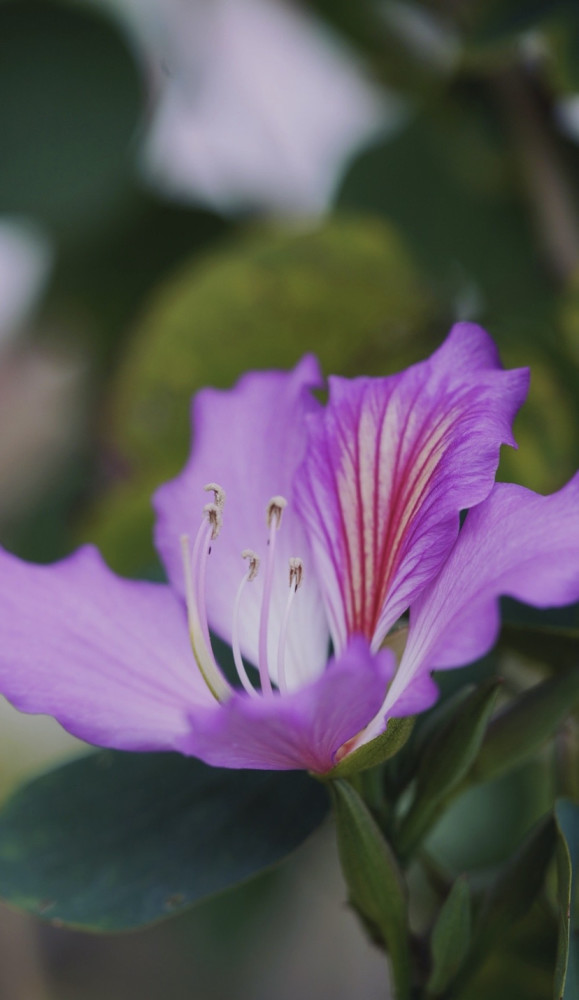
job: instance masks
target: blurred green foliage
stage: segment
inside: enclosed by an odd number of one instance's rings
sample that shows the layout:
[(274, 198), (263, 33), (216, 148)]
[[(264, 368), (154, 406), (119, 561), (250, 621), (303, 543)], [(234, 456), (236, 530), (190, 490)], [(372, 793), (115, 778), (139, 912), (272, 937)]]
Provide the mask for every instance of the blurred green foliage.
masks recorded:
[[(496, 339), (506, 365), (531, 365), (531, 396), (515, 425), (520, 451), (505, 450), (499, 474), (545, 492), (559, 487), (579, 465), (579, 144), (561, 125), (561, 100), (579, 92), (579, 8), (575, 0), (335, 0), (311, 0), (308, 4), (366, 59), (373, 75), (403, 101), (396, 127), (355, 156), (342, 176), (327, 218), (321, 222), (265, 222), (251, 214), (225, 218), (201, 205), (170, 203), (144, 185), (138, 169), (139, 150), (154, 98), (144, 60), (116, 21), (84, 2), (4, 0), (0, 4), (0, 213), (24, 214), (44, 226), (55, 245), (55, 265), (47, 293), (29, 332), (29, 343), (81, 348), (88, 372), (84, 446), (32, 499), (27, 513), (1, 525), (2, 538), (27, 557), (42, 560), (61, 556), (81, 538), (98, 541), (114, 568), (147, 576), (160, 574), (151, 542), (150, 494), (161, 481), (178, 472), (190, 442), (189, 397), (202, 385), (228, 386), (247, 368), (292, 365), (306, 350), (319, 354), (325, 372), (383, 374), (426, 355), (457, 317), (482, 321)], [(579, 756), (576, 710), (557, 712), (533, 758), (482, 784), (468, 776), (426, 838), (423, 866), (445, 891), (464, 870), (476, 905), (532, 827), (562, 793), (577, 795)], [(477, 972), (464, 997), (550, 999), (558, 929), (549, 884)], [(534, 626), (524, 642), (505, 629), (498, 654), (469, 669), (440, 679), (444, 700), (457, 688), (501, 672), (507, 706), (556, 671), (577, 669), (577, 638), (552, 630), (556, 624), (577, 628), (577, 609), (549, 618), (524, 609), (518, 619)], [(379, 772), (390, 797), (412, 796), (415, 759), (444, 720), (445, 703), (419, 720), (405, 747)]]
[(26, 1), (18, 3), (5, 3), (0, 6), (0, 134), (5, 152), (0, 161), (0, 211), (30, 214), (60, 236), (84, 240), (88, 231), (119, 210), (131, 170), (132, 148), (143, 111), (144, 82), (126, 43), (111, 22), (86, 7)]
[(260, 229), (227, 242), (225, 247), (185, 266), (150, 299), (118, 369), (111, 407), (114, 443), (129, 472), (126, 480), (103, 498), (86, 530), (115, 568), (126, 573), (144, 568), (140, 553), (145, 551), (147, 566), (152, 562), (150, 543), (152, 520), (150, 498), (153, 487), (178, 472), (186, 458), (191, 439), (190, 402), (193, 391), (205, 385), (230, 386), (247, 368), (290, 367), (308, 350), (317, 354), (325, 371), (350, 375), (369, 370), (388, 372), (422, 356), (432, 344), (436, 306), (427, 282), (421, 277), (395, 231), (381, 220), (338, 218), (324, 225)]

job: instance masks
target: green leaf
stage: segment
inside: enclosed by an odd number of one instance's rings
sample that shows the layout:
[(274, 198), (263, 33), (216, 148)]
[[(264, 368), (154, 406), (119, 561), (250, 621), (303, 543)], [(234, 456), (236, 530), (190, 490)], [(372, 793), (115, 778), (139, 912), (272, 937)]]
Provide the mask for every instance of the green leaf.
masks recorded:
[(412, 731), (415, 717), (391, 718), (383, 734), (349, 754), (329, 773), (328, 777), (333, 778), (350, 776), (378, 765), (393, 757), (406, 743)]
[(491, 678), (475, 689), (466, 688), (441, 727), (425, 742), (419, 765), (414, 798), (407, 814), (402, 820), (397, 839), (398, 850), (405, 856), (409, 856), (437, 818), (441, 807), (446, 803), (450, 794), (459, 787), (477, 757), (488, 721), (492, 712), (500, 682), (495, 678)]
[(524, 32), (540, 29), (555, 16), (573, 9), (574, 0), (487, 0), (478, 6), (482, 16), (478, 18), (473, 40), (482, 44), (500, 44)]
[(560, 723), (569, 713), (579, 698), (579, 669), (562, 673), (536, 685), (509, 703), (489, 724), (478, 756), (471, 772), (471, 777), (478, 781), (490, 780), (519, 765), (536, 752), (554, 733)]
[(46, 223), (51, 233), (79, 235), (88, 226), (97, 227), (116, 210), (131, 168), (135, 133), (142, 111), (143, 93), (137, 65), (122, 35), (110, 20), (77, 4), (47, 3), (37, 0), (26, 0), (21, 3), (0, 3), (0, 86), (3, 96), (0, 106), (0, 132), (5, 149), (11, 152), (0, 159), (0, 210), (31, 215)]
[(465, 877), (461, 877), (455, 881), (437, 919), (431, 937), (432, 971), (428, 984), (428, 996), (436, 996), (444, 992), (457, 973), (469, 948), (471, 936), (471, 903), (469, 886)]
[(551, 814), (536, 826), (520, 849), (504, 868), (486, 895), (473, 936), (473, 942), (465, 965), (458, 978), (456, 992), (463, 996), (465, 986), (487, 957), (510, 930), (513, 925), (527, 914), (543, 886), (547, 870), (555, 852), (557, 836), (555, 822)]
[(542, 756), (536, 756), (520, 767), (491, 782), (470, 784), (469, 777), (453, 800), (447, 805), (425, 841), (425, 849), (444, 870), (456, 877), (465, 872), (485, 872), (484, 881), (486, 885), (506, 859), (515, 853), (529, 830), (553, 807), (553, 762)]
[(452, 987), (445, 996), (444, 1000), (550, 1000), (552, 995), (556, 945), (556, 924), (550, 907), (546, 906), (542, 899), (538, 898), (527, 913), (503, 934), (473, 978), (466, 981), (461, 992)]
[(500, 635), (499, 648), (513, 651), (529, 660), (546, 665), (551, 669), (557, 669), (573, 667), (579, 664), (579, 628), (568, 628), (545, 625), (530, 621), (526, 623), (517, 624), (507, 622), (503, 624)]
[(410, 961), (406, 888), (394, 854), (364, 802), (350, 784), (342, 779), (330, 783), (337, 833), (339, 855), (351, 902), (375, 938), (386, 945), (392, 968), (396, 1000), (407, 1000), (410, 994)]
[(573, 921), (572, 917), (576, 891), (577, 865), (579, 861), (579, 805), (567, 800), (559, 800), (555, 807), (555, 820), (558, 834), (557, 853), (559, 914), (559, 932), (557, 958), (554, 987), (554, 1000), (576, 1000), (579, 983), (579, 951), (573, 932)]
[(321, 822), (327, 810), (327, 795), (322, 785), (300, 772), (239, 771), (210, 768), (196, 760), (172, 753), (138, 754), (103, 751), (77, 760), (40, 778), (16, 793), (0, 811), (0, 897), (6, 902), (52, 922), (99, 931), (118, 931), (138, 927), (177, 913), (193, 903), (242, 882), (279, 861), (302, 842)]

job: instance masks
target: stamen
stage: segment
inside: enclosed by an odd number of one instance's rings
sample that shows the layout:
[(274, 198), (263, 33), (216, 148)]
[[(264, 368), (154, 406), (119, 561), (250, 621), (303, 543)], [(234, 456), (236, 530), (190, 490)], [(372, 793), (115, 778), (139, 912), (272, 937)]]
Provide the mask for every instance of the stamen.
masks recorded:
[(303, 561), (298, 557), (294, 557), (289, 559), (289, 581), (290, 589), (294, 584), (294, 589), (296, 592), (302, 583), (303, 575)]
[(269, 534), (264, 586), (261, 609), (259, 632), (259, 650), (258, 661), (262, 694), (268, 696), (273, 695), (268, 663), (268, 631), (269, 615), (272, 593), (276, 535), (281, 523), (281, 516), (287, 502), (282, 496), (274, 496), (267, 505), (267, 522), (269, 529)]
[(257, 575), (259, 568), (260, 560), (256, 553), (249, 549), (242, 550), (242, 558), (250, 560), (249, 561), (248, 581), (252, 581)]
[[(213, 656), (208, 635), (206, 616), (200, 617), (201, 610), (196, 599), (192, 568), (201, 549), (206, 553), (213, 527), (203, 520), (195, 541), (193, 556), (191, 556), (189, 538), (186, 534), (181, 537), (184, 570), (186, 601), (190, 638), (194, 656), (200, 671), (210, 691), (217, 700), (222, 702), (229, 698), (232, 692), (229, 685), (223, 676)], [(203, 564), (207, 558), (206, 554), (202, 557), (201, 574), (204, 579)]]
[(239, 613), (241, 597), (247, 583), (255, 579), (259, 568), (259, 558), (251, 549), (247, 549), (242, 552), (242, 558), (250, 560), (248, 570), (241, 580), (234, 603), (232, 634), (232, 649), (235, 664), (239, 678), (246, 692), (252, 696), (258, 696), (258, 692), (254, 688), (247, 674), (240, 650), (239, 631)]
[(287, 505), (287, 502), (283, 496), (275, 496), (268, 502), (266, 514), (268, 527), (271, 528), (273, 520), (275, 520), (277, 529), (280, 527), (282, 514), (284, 509)]
[(213, 492), (214, 496), (214, 503), (221, 511), (223, 508), (225, 503), (226, 495), (225, 491), (218, 483), (210, 482), (203, 487), (206, 492)]
[(289, 592), (280, 631), (278, 649), (278, 672), (277, 677), (279, 690), (283, 694), (287, 693), (287, 685), (285, 671), (285, 654), (287, 643), (287, 633), (291, 609), (295, 594), (301, 585), (303, 578), (303, 561), (299, 558), (290, 558), (289, 563)]
[(223, 520), (222, 509), (217, 503), (208, 503), (203, 508), (203, 512), (206, 514), (212, 529), (211, 534), (211, 539), (215, 540), (218, 536), (222, 526)]

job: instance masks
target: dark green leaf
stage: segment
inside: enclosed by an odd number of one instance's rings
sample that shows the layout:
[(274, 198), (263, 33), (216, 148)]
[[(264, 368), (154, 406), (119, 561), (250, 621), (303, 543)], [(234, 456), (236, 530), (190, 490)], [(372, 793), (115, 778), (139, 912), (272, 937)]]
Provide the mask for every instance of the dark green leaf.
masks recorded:
[(509, 857), (515, 853), (529, 830), (553, 807), (553, 770), (551, 761), (535, 757), (520, 767), (491, 782), (477, 784), (463, 783), (458, 795), (445, 808), (425, 842), (425, 848), (446, 871), (456, 877), (464, 872), (484, 872), (483, 883), (487, 885), (491, 877)]
[(444, 1000), (551, 1000), (553, 984), (553, 973), (556, 949), (556, 923), (549, 907), (539, 898), (524, 916), (509, 928), (494, 945), (492, 950), (473, 978), (466, 981), (462, 990), (451, 987)]
[(405, 855), (410, 854), (436, 819), (441, 805), (447, 801), (448, 797), (460, 784), (470, 769), (479, 751), (487, 724), (493, 708), (500, 682), (495, 678), (491, 678), (475, 689), (464, 689), (463, 696), (458, 699), (452, 712), (446, 718), (443, 724), (424, 745), (417, 776), (415, 795), (409, 810), (402, 821), (397, 839), (398, 850)]
[(486, 0), (478, 6), (483, 15), (478, 19), (474, 38), (475, 42), (487, 44), (498, 44), (516, 35), (527, 31), (538, 30), (555, 16), (571, 11), (574, 6), (574, 0)]
[(555, 808), (555, 819), (558, 833), (557, 854), (559, 913), (559, 934), (554, 991), (554, 1000), (576, 1000), (579, 981), (578, 949), (574, 937), (572, 916), (576, 892), (577, 865), (579, 861), (579, 806), (571, 801), (559, 800)]
[(414, 724), (414, 717), (390, 719), (383, 734), (349, 754), (332, 770), (329, 777), (346, 777), (371, 768), (391, 758), (404, 746), (410, 735)]
[(142, 108), (142, 95), (137, 66), (123, 38), (110, 21), (95, 12), (76, 5), (26, 0), (0, 4), (0, 129), (4, 150), (0, 163), (0, 210), (35, 215), (57, 233), (80, 232), (85, 225), (102, 225), (103, 215), (115, 210), (134, 156), (134, 139)]
[(538, 750), (544, 742), (552, 736), (560, 723), (569, 713), (579, 698), (579, 669), (562, 673), (541, 683), (526, 691), (506, 706), (489, 724), (478, 756), (470, 773), (474, 780), (483, 781), (490, 780), (520, 764)]
[(535, 827), (521, 848), (507, 864), (487, 894), (477, 924), (474, 929), (472, 946), (466, 963), (459, 977), (457, 992), (462, 996), (468, 996), (468, 991), (463, 993), (465, 986), (486, 958), (500, 942), (513, 925), (527, 914), (543, 886), (547, 870), (555, 852), (557, 836), (554, 818), (550, 815)]
[(238, 884), (282, 859), (321, 823), (327, 808), (327, 794), (322, 786), (301, 772), (238, 771), (213, 768), (177, 754), (131, 754), (108, 751), (92, 754), (41, 777), (14, 795), (0, 812), (0, 895), (4, 901), (51, 921), (101, 931), (117, 931), (141, 926), (176, 913), (194, 902)]
[(557, 669), (579, 665), (579, 628), (568, 628), (542, 625), (537, 621), (534, 625), (531, 621), (527, 624), (504, 623), (501, 631), (499, 648), (513, 651), (536, 663), (544, 664), (550, 669)]
[(336, 824), (340, 859), (351, 902), (375, 937), (385, 944), (391, 961), (396, 1000), (405, 1000), (409, 997), (410, 983), (410, 964), (406, 891), (404, 882), (393, 853), (368, 809), (353, 787), (343, 779), (330, 783)]
[(469, 887), (465, 877), (460, 877), (453, 885), (451, 891), (439, 913), (431, 938), (431, 947), (433, 967), (428, 986), (428, 994), (433, 997), (443, 993), (457, 973), (469, 948), (471, 936), (471, 903)]

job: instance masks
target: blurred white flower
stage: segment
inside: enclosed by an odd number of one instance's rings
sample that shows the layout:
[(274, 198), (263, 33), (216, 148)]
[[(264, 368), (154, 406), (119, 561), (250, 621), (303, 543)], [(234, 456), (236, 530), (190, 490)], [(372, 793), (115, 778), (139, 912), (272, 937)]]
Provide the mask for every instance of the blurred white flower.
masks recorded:
[(48, 277), (52, 260), (52, 250), (49, 240), (39, 231), (30, 225), (8, 218), (0, 218), (0, 349), (6, 346), (20, 330), (43, 290)]
[(399, 103), (370, 82), (356, 54), (332, 35), (319, 21), (284, 0), (101, 0), (129, 19), (153, 72), (155, 95), (150, 127), (145, 140), (143, 166), (147, 178), (166, 194), (182, 199), (206, 202), (221, 210), (257, 209), (305, 214), (324, 210), (348, 161), (357, 150), (393, 124), (398, 119)]
[(555, 106), (555, 114), (557, 123), (563, 132), (571, 139), (579, 144), (579, 94), (571, 94), (558, 99)]
[(0, 218), (0, 522), (34, 502), (36, 491), (56, 474), (72, 448), (77, 446), (80, 423), (78, 416), (81, 368), (79, 361), (54, 350), (33, 345), (24, 335), (48, 280), (53, 256), (52, 246), (48, 238), (33, 225), (13, 218)]

